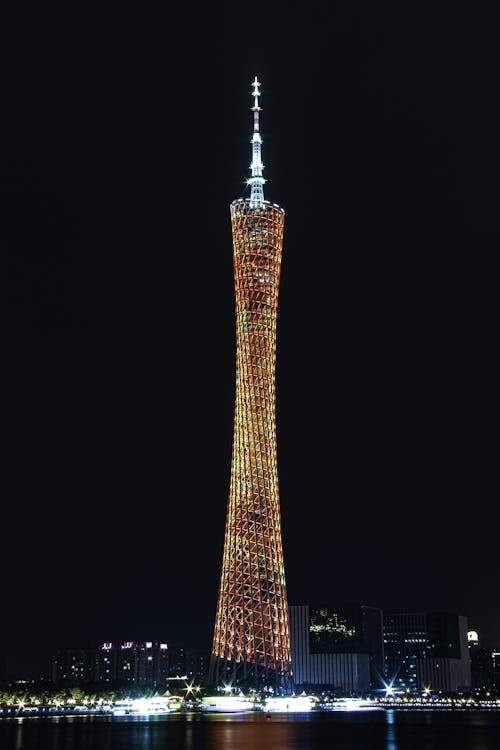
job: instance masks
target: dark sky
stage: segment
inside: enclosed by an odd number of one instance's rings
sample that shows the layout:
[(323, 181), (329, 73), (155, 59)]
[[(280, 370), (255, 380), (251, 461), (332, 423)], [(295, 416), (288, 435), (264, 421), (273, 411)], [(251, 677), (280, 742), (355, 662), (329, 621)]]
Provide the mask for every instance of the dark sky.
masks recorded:
[(174, 11), (165, 3), (67, 3), (29, 13), (24, 5), (0, 23), (2, 245), (6, 253), (11, 306), (6, 339), (7, 454), (2, 525), (3, 580), (8, 589), (0, 645), (11, 672), (40, 672), (55, 646), (151, 637), (199, 648), (210, 646), (221, 558), (229, 478), (234, 390), (234, 312), (229, 202), (243, 194), (250, 159), (251, 79), (261, 78), (266, 196), (286, 209), (278, 337), (277, 394), (280, 483), (289, 602), (355, 599), (393, 611), (441, 609), (465, 613), (486, 641), (500, 645), (500, 605), (498, 597), (498, 277), (494, 270), (499, 245), (500, 25), (494, 3), (287, 2), (263, 3), (253, 15), (249, 3), (191, 3)]

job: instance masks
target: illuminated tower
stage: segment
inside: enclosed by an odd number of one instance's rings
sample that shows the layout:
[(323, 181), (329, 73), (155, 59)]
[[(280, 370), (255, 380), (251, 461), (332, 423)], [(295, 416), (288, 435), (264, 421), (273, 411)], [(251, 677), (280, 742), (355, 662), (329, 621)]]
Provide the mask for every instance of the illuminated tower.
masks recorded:
[(275, 368), (277, 311), (284, 218), (284, 210), (264, 200), (261, 152), (262, 139), (259, 130), (259, 83), (256, 77), (253, 86), (253, 125), (250, 199), (237, 199), (231, 204), (236, 316), (236, 391), (231, 474), (222, 568), (211, 662), (211, 680), (215, 685), (230, 684), (269, 686), (285, 691), (291, 686), (291, 663), (288, 615), (283, 556), (276, 451), (275, 404)]

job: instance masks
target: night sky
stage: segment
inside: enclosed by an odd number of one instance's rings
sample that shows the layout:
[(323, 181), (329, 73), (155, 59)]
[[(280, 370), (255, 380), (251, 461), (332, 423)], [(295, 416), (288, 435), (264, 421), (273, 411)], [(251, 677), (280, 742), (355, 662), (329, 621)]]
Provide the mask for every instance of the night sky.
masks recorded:
[(249, 3), (187, 3), (173, 11), (166, 3), (66, 3), (30, 13), (22, 6), (0, 24), (2, 242), (10, 304), (6, 332), (6, 464), (1, 539), (5, 596), (0, 649), (12, 674), (46, 673), (53, 648), (116, 639), (157, 638), (196, 648), (210, 648), (221, 560), (230, 467), (235, 369), (235, 330), (229, 202), (244, 194), (250, 156), (252, 79), (261, 79), (266, 197), (286, 208), (278, 332), (277, 383), (278, 456), (289, 603), (356, 600), (392, 611), (450, 610), (466, 615), (485, 641), (500, 646), (498, 459), (499, 378), (496, 259), (500, 237), (500, 22), (494, 3), (265, 2), (253, 13)]

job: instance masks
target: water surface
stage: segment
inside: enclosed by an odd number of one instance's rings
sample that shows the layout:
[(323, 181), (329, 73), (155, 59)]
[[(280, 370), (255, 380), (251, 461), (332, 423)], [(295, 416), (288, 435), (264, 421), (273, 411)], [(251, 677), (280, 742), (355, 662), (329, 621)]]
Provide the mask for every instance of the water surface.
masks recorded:
[(273, 715), (268, 719), (265, 714), (228, 715), (178, 714), (151, 718), (94, 716), (7, 719), (0, 721), (0, 749), (6, 750), (262, 750), (500, 750), (500, 712), (433, 711), (405, 712), (388, 711), (364, 713), (318, 713), (298, 715)]

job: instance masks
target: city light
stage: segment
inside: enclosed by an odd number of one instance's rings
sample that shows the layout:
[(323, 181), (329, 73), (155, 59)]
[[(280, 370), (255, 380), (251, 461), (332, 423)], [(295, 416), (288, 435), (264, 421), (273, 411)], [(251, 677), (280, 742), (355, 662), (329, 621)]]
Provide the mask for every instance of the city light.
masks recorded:
[(391, 683), (384, 683), (386, 697), (394, 696), (395, 692), (393, 688), (393, 681), (389, 682)]
[(186, 693), (186, 698), (190, 695), (194, 695), (201, 690), (200, 686), (194, 684), (193, 680), (191, 683), (187, 685), (183, 689)]

